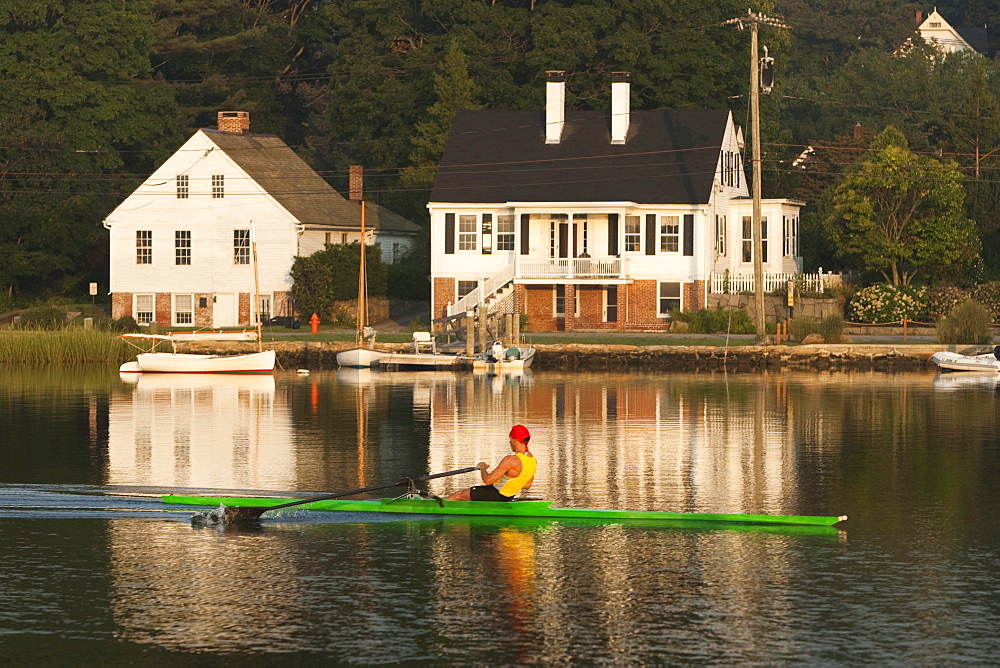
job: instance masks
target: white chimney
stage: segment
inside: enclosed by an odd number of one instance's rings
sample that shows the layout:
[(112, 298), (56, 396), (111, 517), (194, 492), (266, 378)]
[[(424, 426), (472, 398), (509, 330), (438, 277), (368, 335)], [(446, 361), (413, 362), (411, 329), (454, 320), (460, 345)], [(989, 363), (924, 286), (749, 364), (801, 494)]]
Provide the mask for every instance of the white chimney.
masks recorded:
[(564, 125), (565, 107), (565, 73), (561, 71), (547, 71), (546, 87), (545, 144), (559, 144)]
[(630, 120), (630, 72), (612, 72), (611, 99), (611, 144), (625, 144), (628, 133)]

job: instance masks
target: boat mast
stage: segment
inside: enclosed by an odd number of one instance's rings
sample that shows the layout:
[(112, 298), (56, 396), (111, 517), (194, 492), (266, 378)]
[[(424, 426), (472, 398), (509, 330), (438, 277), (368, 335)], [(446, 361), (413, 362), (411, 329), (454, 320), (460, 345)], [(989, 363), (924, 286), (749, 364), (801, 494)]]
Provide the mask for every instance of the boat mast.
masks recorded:
[(257, 317), (257, 334), (258, 352), (262, 352), (262, 326), (260, 314), (259, 283), (257, 260), (257, 250), (254, 225), (252, 219), (250, 222), (251, 250), (253, 266), (254, 280), (255, 290), (254, 299)]
[(363, 347), (364, 336), (364, 332), (366, 321), (366, 264), (365, 241), (365, 203), (362, 198), (361, 203), (360, 229), (361, 233), (360, 240), (360, 255), (359, 288), (358, 315), (358, 330), (357, 335), (359, 347)]

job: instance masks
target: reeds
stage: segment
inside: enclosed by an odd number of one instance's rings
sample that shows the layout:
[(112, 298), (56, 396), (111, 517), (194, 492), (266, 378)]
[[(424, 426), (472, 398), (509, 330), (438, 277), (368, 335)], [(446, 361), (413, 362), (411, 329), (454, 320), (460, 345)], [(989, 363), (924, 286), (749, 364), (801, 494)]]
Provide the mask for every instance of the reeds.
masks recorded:
[(68, 328), (59, 330), (0, 329), (0, 363), (11, 364), (54, 364), (61, 365), (84, 364), (119, 364), (134, 357), (135, 350), (111, 332), (78, 328)]

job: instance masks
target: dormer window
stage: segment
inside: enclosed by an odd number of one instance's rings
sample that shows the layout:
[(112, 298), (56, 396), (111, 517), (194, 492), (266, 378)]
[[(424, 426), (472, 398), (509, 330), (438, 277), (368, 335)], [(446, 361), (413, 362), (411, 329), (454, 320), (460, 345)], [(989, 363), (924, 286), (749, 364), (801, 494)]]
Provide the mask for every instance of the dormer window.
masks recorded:
[(941, 23), (939, 22), (931, 22), (929, 25), (929, 27), (934, 28), (939, 28), (941, 27)]

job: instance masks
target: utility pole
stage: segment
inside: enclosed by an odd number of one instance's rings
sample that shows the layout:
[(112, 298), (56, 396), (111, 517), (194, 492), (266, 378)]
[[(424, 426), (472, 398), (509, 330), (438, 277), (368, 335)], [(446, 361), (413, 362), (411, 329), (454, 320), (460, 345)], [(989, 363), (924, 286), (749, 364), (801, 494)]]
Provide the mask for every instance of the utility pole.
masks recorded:
[(750, 93), (752, 160), (752, 224), (755, 302), (756, 318), (756, 341), (758, 345), (766, 340), (766, 321), (764, 309), (764, 282), (762, 257), (763, 253), (761, 211), (761, 160), (759, 106), (760, 83), (758, 44), (758, 29), (761, 24), (784, 28), (790, 28), (787, 24), (775, 19), (749, 11), (747, 16), (727, 20), (724, 24), (736, 24), (741, 29), (748, 26), (751, 34), (750, 61)]

